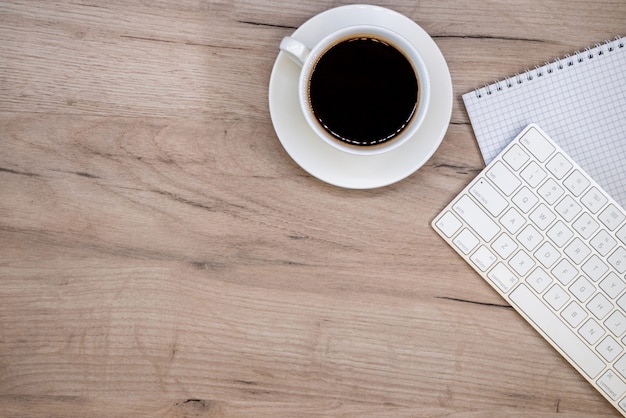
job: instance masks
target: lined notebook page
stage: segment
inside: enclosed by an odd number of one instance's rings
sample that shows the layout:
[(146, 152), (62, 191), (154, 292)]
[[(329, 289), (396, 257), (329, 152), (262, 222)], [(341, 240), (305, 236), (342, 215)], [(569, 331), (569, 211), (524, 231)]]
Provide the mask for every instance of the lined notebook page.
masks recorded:
[(514, 76), (467, 93), (462, 96), (486, 165), (529, 123), (537, 123), (599, 184), (626, 209), (626, 38), (617, 38), (583, 51), (577, 52)]

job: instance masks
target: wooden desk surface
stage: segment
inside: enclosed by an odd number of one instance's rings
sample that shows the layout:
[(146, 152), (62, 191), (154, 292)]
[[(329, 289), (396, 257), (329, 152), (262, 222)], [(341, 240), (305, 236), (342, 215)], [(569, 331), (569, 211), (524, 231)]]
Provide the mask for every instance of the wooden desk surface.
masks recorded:
[(619, 415), (460, 258), (431, 229), (429, 222), (484, 166), (460, 95), (471, 89), (625, 32), (626, 2), (613, 0), (380, 1), (416, 21), (433, 36), (448, 61), (454, 86), (452, 123), (439, 150), (422, 169), (399, 183), (377, 190), (355, 191), (330, 186), (309, 176), (290, 159), (275, 135), (268, 110), (268, 82), (280, 39), (314, 15), (345, 2), (200, 0), (141, 2), (81, 0), (0, 2), (0, 412), (1, 416), (344, 416), (549, 417), (613, 417)]

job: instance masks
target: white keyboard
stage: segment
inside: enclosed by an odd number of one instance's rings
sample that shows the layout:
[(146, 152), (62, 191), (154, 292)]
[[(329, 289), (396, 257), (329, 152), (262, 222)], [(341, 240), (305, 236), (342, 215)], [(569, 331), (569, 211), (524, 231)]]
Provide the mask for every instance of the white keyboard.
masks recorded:
[(529, 125), (433, 220), (432, 226), (452, 247), (620, 412), (626, 415), (626, 212), (536, 125)]

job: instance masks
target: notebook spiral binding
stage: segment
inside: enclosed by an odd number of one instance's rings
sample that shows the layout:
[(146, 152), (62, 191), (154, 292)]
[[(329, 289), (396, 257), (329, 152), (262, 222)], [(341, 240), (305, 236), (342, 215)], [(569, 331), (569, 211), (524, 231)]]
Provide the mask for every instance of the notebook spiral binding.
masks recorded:
[(517, 73), (510, 77), (505, 78), (475, 89), (474, 92), (477, 98), (481, 98), (485, 95), (491, 95), (496, 92), (511, 88), (517, 85), (545, 76), (545, 74), (551, 74), (568, 67), (572, 67), (577, 63), (581, 63), (586, 59), (591, 59), (596, 56), (601, 56), (614, 51), (625, 46), (625, 37), (616, 36), (613, 40), (607, 40), (603, 43), (597, 43), (592, 47), (588, 47), (583, 51), (576, 51), (572, 54), (566, 54), (560, 58), (556, 58), (551, 62), (546, 61), (543, 65), (528, 69), (521, 73)]

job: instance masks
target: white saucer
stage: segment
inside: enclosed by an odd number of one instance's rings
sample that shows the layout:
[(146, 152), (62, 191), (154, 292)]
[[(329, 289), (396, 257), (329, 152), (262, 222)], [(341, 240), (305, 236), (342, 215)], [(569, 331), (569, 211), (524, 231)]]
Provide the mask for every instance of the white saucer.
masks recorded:
[(423, 124), (414, 136), (401, 146), (383, 154), (368, 156), (357, 156), (335, 149), (317, 136), (308, 125), (299, 106), (298, 89), (299, 67), (281, 51), (274, 64), (269, 85), (269, 104), (272, 121), (278, 137), (288, 154), (308, 173), (325, 182), (341, 187), (356, 189), (365, 189), (385, 186), (403, 179), (413, 173), (425, 163), (437, 149), (445, 134), (450, 120), (452, 107), (452, 83), (447, 64), (437, 45), (423, 29), (407, 17), (389, 9), (367, 5), (350, 5), (331, 9), (313, 17), (296, 30), (291, 36), (311, 47), (328, 34), (344, 27), (361, 24), (371, 24), (391, 28), (413, 43), (425, 62), (431, 81), (431, 104)]

